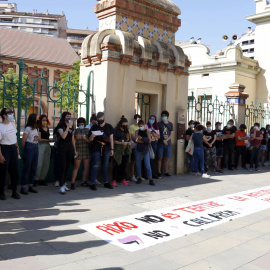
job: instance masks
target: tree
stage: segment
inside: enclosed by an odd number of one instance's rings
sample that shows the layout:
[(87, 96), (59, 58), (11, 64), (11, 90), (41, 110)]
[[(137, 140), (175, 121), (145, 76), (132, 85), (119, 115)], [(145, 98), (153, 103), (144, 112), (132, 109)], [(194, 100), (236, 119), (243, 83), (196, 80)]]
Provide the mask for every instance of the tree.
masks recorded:
[(77, 60), (77, 61), (73, 63), (72, 68), (70, 72), (65, 72), (61, 73), (60, 77), (61, 79), (57, 84), (57, 86), (59, 90), (55, 96), (62, 97), (62, 104), (61, 102), (57, 103), (56, 107), (62, 107), (63, 110), (69, 110), (73, 111), (75, 105), (75, 112), (78, 112), (78, 102), (79, 88), (80, 66), (80, 60)]
[[(18, 108), (18, 101), (19, 79), (19, 75), (15, 73), (14, 69), (13, 68), (9, 68), (6, 74), (1, 74), (0, 77), (0, 107), (17, 108)], [(28, 109), (32, 106), (33, 102), (33, 97), (32, 95), (33, 91), (29, 85), (28, 84), (28, 77), (27, 75), (23, 75), (22, 83), (23, 83), (21, 91), (22, 91), (21, 108), (24, 109)]]

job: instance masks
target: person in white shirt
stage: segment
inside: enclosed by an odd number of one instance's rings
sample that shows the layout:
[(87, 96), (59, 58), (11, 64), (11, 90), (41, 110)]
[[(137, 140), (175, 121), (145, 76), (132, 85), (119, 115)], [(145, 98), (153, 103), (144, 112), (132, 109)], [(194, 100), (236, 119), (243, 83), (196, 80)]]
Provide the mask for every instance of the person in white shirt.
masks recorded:
[[(39, 153), (38, 142), (38, 134), (37, 115), (35, 114), (30, 114), (24, 131), (23, 136), (21, 143), (23, 148), (24, 148), (23, 157), (23, 163), (24, 163), (21, 181), (21, 189), (20, 193), (24, 195), (28, 195), (28, 192), (34, 193), (38, 193), (39, 192), (35, 189), (33, 187), (34, 182), (36, 175), (37, 170)], [(26, 184), (28, 178), (29, 184), (28, 190), (27, 191)]]
[(13, 121), (14, 119), (13, 110), (8, 108), (3, 108), (0, 114), (2, 119), (2, 123), (0, 123), (0, 200), (6, 200), (6, 197), (4, 191), (7, 172), (10, 174), (11, 183), (12, 187), (12, 197), (15, 199), (21, 199), (17, 191), (17, 184), (20, 176), (19, 173), (19, 163), (18, 165), (19, 150), (17, 140), (17, 130), (15, 125)]

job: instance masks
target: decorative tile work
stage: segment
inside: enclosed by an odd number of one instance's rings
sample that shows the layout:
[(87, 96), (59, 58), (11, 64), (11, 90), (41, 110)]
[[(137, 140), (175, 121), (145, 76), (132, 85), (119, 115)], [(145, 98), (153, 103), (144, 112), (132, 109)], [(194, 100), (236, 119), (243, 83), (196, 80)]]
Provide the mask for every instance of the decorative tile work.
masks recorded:
[(133, 19), (123, 16), (115, 15), (110, 17), (103, 19), (99, 21), (99, 27), (100, 31), (107, 29), (117, 29), (128, 32), (133, 33), (133, 37), (138, 36), (136, 35), (142, 36), (146, 38), (153, 39), (167, 43), (174, 43), (175, 39), (175, 33), (170, 32), (166, 29), (161, 28)]
[(140, 57), (135, 55), (136, 56), (133, 56), (132, 62), (137, 63), (141, 62), (140, 61)]
[(151, 66), (156, 67), (158, 66), (158, 64), (157, 60), (153, 60), (152, 58)]
[(120, 52), (118, 52), (107, 50), (109, 51), (103, 51), (102, 54), (102, 58), (110, 58), (120, 60)]
[(173, 70), (174, 69), (174, 65), (170, 63), (169, 62), (168, 69), (169, 70)]

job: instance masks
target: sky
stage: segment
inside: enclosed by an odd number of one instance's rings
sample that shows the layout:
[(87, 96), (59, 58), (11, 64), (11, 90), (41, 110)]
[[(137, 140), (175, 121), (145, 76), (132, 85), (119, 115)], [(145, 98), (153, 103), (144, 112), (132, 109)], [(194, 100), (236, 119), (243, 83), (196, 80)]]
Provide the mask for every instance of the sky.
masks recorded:
[[(247, 32), (248, 27), (256, 28), (254, 24), (244, 18), (249, 15), (255, 14), (255, 0), (228, 0), (224, 1), (216, 0), (173, 0), (180, 8), (182, 13), (179, 17), (182, 21), (182, 25), (176, 34), (176, 40), (188, 41), (192, 36), (196, 40), (202, 37), (202, 43), (210, 46), (211, 54), (227, 46), (229, 42), (222, 41), (222, 36), (226, 34), (230, 37), (236, 33), (239, 37), (243, 33)], [(11, 3), (16, 2), (18, 6), (18, 10), (30, 12), (35, 8), (38, 12), (45, 13), (48, 8), (49, 13), (60, 14), (62, 10), (66, 15), (68, 22), (68, 27), (71, 28), (85, 29), (87, 27), (91, 30), (98, 28), (98, 21), (94, 12), (94, 5), (98, 2), (95, 0), (48, 0), (44, 1), (40, 0), (19, 0), (15, 1), (7, 1)]]

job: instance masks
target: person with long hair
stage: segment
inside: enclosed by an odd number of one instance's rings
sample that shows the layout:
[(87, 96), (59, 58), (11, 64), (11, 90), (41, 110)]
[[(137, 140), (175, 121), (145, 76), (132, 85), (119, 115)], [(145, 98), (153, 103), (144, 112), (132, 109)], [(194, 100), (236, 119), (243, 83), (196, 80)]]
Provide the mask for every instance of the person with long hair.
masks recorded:
[(143, 158), (146, 170), (148, 179), (149, 179), (149, 185), (154, 186), (155, 184), (152, 178), (152, 172), (150, 162), (150, 158), (149, 149), (148, 145), (151, 144), (151, 138), (150, 131), (149, 131), (145, 128), (145, 124), (143, 120), (138, 121), (139, 130), (136, 130), (135, 135), (135, 141), (137, 144), (135, 150), (136, 164), (137, 176), (138, 178), (136, 184), (141, 184), (142, 180), (141, 165), (141, 160), (143, 156)]
[(155, 115), (150, 115), (148, 122), (145, 126), (146, 129), (150, 132), (151, 142), (151, 146), (155, 155), (155, 157), (154, 159), (150, 159), (151, 168), (152, 172), (152, 175), (154, 179), (157, 179), (157, 173), (155, 173), (156, 169), (156, 165), (155, 163), (156, 159), (156, 155), (158, 146), (158, 140), (160, 139), (160, 135), (159, 128), (157, 123), (157, 119)]
[(264, 167), (267, 160), (266, 158), (266, 154), (268, 141), (268, 135), (265, 128), (261, 128), (260, 130), (263, 136), (263, 140), (261, 142), (261, 163), (263, 167)]
[(113, 175), (113, 180), (112, 185), (116, 187), (117, 187), (117, 182), (121, 183), (126, 186), (129, 186), (129, 183), (126, 181), (127, 177), (127, 166), (129, 161), (130, 163), (131, 159), (131, 144), (132, 146), (131, 138), (128, 127), (128, 121), (123, 115), (114, 130), (114, 148)]
[(88, 187), (89, 187), (89, 185), (86, 180), (88, 174), (90, 162), (90, 150), (89, 146), (88, 137), (89, 130), (86, 126), (86, 122), (85, 118), (81, 117), (77, 119), (77, 128), (74, 132), (73, 135), (73, 139), (75, 152), (74, 167), (72, 175), (72, 179), (71, 188), (73, 191), (75, 188), (75, 182), (79, 168), (80, 168), (81, 160), (83, 163), (83, 170), (82, 181), (81, 186)]
[(17, 184), (20, 178), (19, 169), (18, 158), (20, 154), (18, 145), (17, 140), (17, 131), (16, 127), (14, 123), (14, 113), (12, 109), (6, 108), (2, 108), (1, 113), (2, 122), (0, 124), (0, 200), (6, 200), (6, 196), (4, 192), (7, 172), (9, 174), (11, 182), (12, 196), (15, 199), (21, 199), (17, 191)]
[(50, 134), (49, 127), (51, 124), (48, 118), (45, 114), (44, 114), (39, 117), (38, 132), (38, 140), (39, 152), (38, 163), (37, 172), (36, 174), (34, 186), (39, 185), (43, 186), (47, 186), (48, 185), (45, 180), (46, 177), (49, 169), (51, 152), (50, 142), (52, 142), (55, 140), (50, 139)]
[(71, 118), (72, 116), (70, 112), (66, 111), (67, 112), (63, 112), (59, 123), (57, 127), (58, 140), (58, 144), (57, 149), (58, 147), (59, 165), (59, 186), (60, 188), (59, 193), (63, 195), (64, 194), (69, 190), (65, 184), (68, 168), (71, 163), (73, 163), (74, 157), (74, 142), (73, 131), (74, 131), (72, 119)]
[[(28, 195), (28, 192), (35, 193), (39, 193), (33, 186), (36, 175), (37, 170), (39, 153), (38, 140), (38, 133), (37, 114), (30, 114), (28, 118), (26, 126), (23, 135), (22, 139), (21, 144), (24, 149), (23, 154), (23, 165), (24, 163), (21, 181), (21, 189), (20, 193), (24, 195)], [(29, 184), (28, 191), (26, 187), (27, 178)]]

